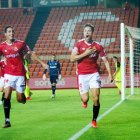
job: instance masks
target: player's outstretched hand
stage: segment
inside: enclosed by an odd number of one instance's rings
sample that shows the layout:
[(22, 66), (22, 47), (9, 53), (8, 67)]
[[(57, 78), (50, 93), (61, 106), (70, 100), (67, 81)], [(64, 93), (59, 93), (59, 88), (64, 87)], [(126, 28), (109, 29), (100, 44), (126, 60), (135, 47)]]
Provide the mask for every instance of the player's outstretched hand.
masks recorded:
[(48, 67), (47, 66), (43, 61), (41, 64), (43, 67), (44, 68)]
[(46, 75), (44, 73), (42, 79), (45, 80), (46, 80)]

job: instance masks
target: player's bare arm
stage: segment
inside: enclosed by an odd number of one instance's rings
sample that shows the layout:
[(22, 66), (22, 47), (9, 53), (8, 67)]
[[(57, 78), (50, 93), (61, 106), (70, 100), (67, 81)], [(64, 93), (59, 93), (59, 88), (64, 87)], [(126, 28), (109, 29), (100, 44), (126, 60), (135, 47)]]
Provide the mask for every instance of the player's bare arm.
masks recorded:
[(41, 64), (45, 69), (46, 65), (41, 59), (40, 61), (40, 59), (33, 50), (31, 53), (30, 51), (31, 57), (32, 59), (38, 61), (40, 64), (41, 62)]
[(113, 82), (113, 78), (111, 70), (110, 65), (106, 57), (103, 57), (102, 59), (104, 62), (109, 75), (109, 78), (110, 82)]
[(46, 76), (47, 71), (49, 68), (50, 67), (46, 64), (43, 74), (43, 75), (42, 79), (45, 80), (46, 80), (47, 77)]
[(72, 53), (71, 56), (70, 60), (72, 61), (70, 62), (74, 62), (79, 60), (95, 52), (97, 50), (94, 48), (88, 48), (85, 50), (86, 51), (81, 54)]

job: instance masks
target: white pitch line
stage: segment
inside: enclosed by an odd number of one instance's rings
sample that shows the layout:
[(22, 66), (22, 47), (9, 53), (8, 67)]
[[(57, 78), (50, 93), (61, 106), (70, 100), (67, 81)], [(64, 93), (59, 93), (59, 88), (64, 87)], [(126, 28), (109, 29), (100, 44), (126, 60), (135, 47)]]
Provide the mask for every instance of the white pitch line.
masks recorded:
[[(75, 140), (85, 133), (88, 129), (89, 131), (90, 126), (91, 128), (91, 123), (90, 123), (87, 125), (82, 129), (78, 132), (68, 139), (69, 140)], [(117, 103), (112, 107), (105, 112), (105, 113), (98, 117), (97, 121), (101, 120), (101, 119), (111, 112), (113, 110), (119, 106), (123, 101), (122, 100)], [(131, 96), (130, 94), (127, 98), (130, 96)]]

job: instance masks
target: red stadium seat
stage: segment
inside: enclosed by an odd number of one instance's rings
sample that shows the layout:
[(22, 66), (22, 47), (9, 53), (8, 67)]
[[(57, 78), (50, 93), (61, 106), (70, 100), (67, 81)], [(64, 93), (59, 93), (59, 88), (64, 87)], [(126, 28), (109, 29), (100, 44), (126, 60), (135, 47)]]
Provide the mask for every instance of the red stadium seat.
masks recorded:
[[(106, 9), (102, 7), (86, 6), (81, 6), (77, 7), (62, 7), (52, 8), (48, 18), (45, 23), (39, 38), (38, 39), (36, 44), (35, 47), (37, 49), (37, 53), (40, 57), (40, 55), (47, 56), (52, 54), (56, 54), (61, 60), (62, 71), (62, 75), (66, 76), (75, 75), (76, 67), (75, 65), (68, 60), (62, 59), (65, 56), (70, 56), (71, 52), (71, 50), (67, 44), (60, 39), (63, 38), (70, 39), (75, 39), (75, 42), (79, 39), (83, 38), (83, 27), (85, 23), (89, 22), (94, 23), (95, 29), (93, 37), (94, 39), (95, 40), (99, 42), (103, 40), (104, 41), (103, 39), (112, 39), (113, 41), (108, 43), (104, 42), (105, 48), (107, 53), (112, 55), (115, 54), (119, 55), (120, 53), (120, 48), (117, 46), (120, 46), (120, 22), (122, 22), (126, 23), (131, 26), (135, 26), (136, 28), (138, 21), (139, 9), (136, 8), (136, 10), (132, 10), (128, 12), (123, 11), (122, 8), (113, 8)], [(81, 22), (78, 22), (74, 25), (75, 24), (66, 25), (64, 28), (64, 24), (66, 24), (71, 20), (80, 15), (80, 13), (84, 14), (84, 12), (88, 13), (89, 11), (90, 13), (94, 12), (98, 14), (99, 11), (101, 13), (101, 17), (103, 17), (103, 12), (111, 12), (117, 19), (118, 17), (118, 21), (111, 21), (111, 17), (106, 21), (108, 19), (90, 19), (82, 19)], [(70, 33), (71, 30), (67, 30), (68, 33), (67, 38), (65, 34), (63, 34), (67, 31), (63, 29), (72, 28), (72, 25), (76, 26), (73, 28), (74, 32), (70, 34), (73, 37), (69, 37)], [(20, 26), (21, 28), (23, 22), (29, 25), (30, 19), (32, 22), (32, 18), (31, 15), (29, 19), (28, 17), (28, 21), (24, 21), (26, 17), (23, 20), (22, 18)], [(104, 70), (106, 68), (101, 66), (101, 73), (108, 73)], [(22, 34), (20, 28), (17, 31), (18, 34)], [(5, 14), (2, 9), (1, 15)], [(17, 19), (17, 16), (14, 21), (15, 23)], [(24, 38), (23, 34), (20, 38)], [(112, 60), (109, 60), (111, 64), (112, 64)], [(29, 32), (29, 27), (28, 29), (26, 32)], [(67, 66), (67, 70), (65, 69)], [(101, 64), (100, 61), (99, 64)], [(39, 73), (38, 76), (40, 75)]]

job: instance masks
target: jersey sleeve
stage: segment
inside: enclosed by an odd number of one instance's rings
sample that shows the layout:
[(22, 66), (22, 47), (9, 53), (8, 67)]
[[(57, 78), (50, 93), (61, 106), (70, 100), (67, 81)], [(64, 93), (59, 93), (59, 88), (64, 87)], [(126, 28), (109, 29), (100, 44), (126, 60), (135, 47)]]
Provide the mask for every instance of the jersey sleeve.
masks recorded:
[(28, 52), (28, 55), (31, 51), (31, 50), (28, 45), (24, 42), (23, 43), (23, 54), (27, 54)]

